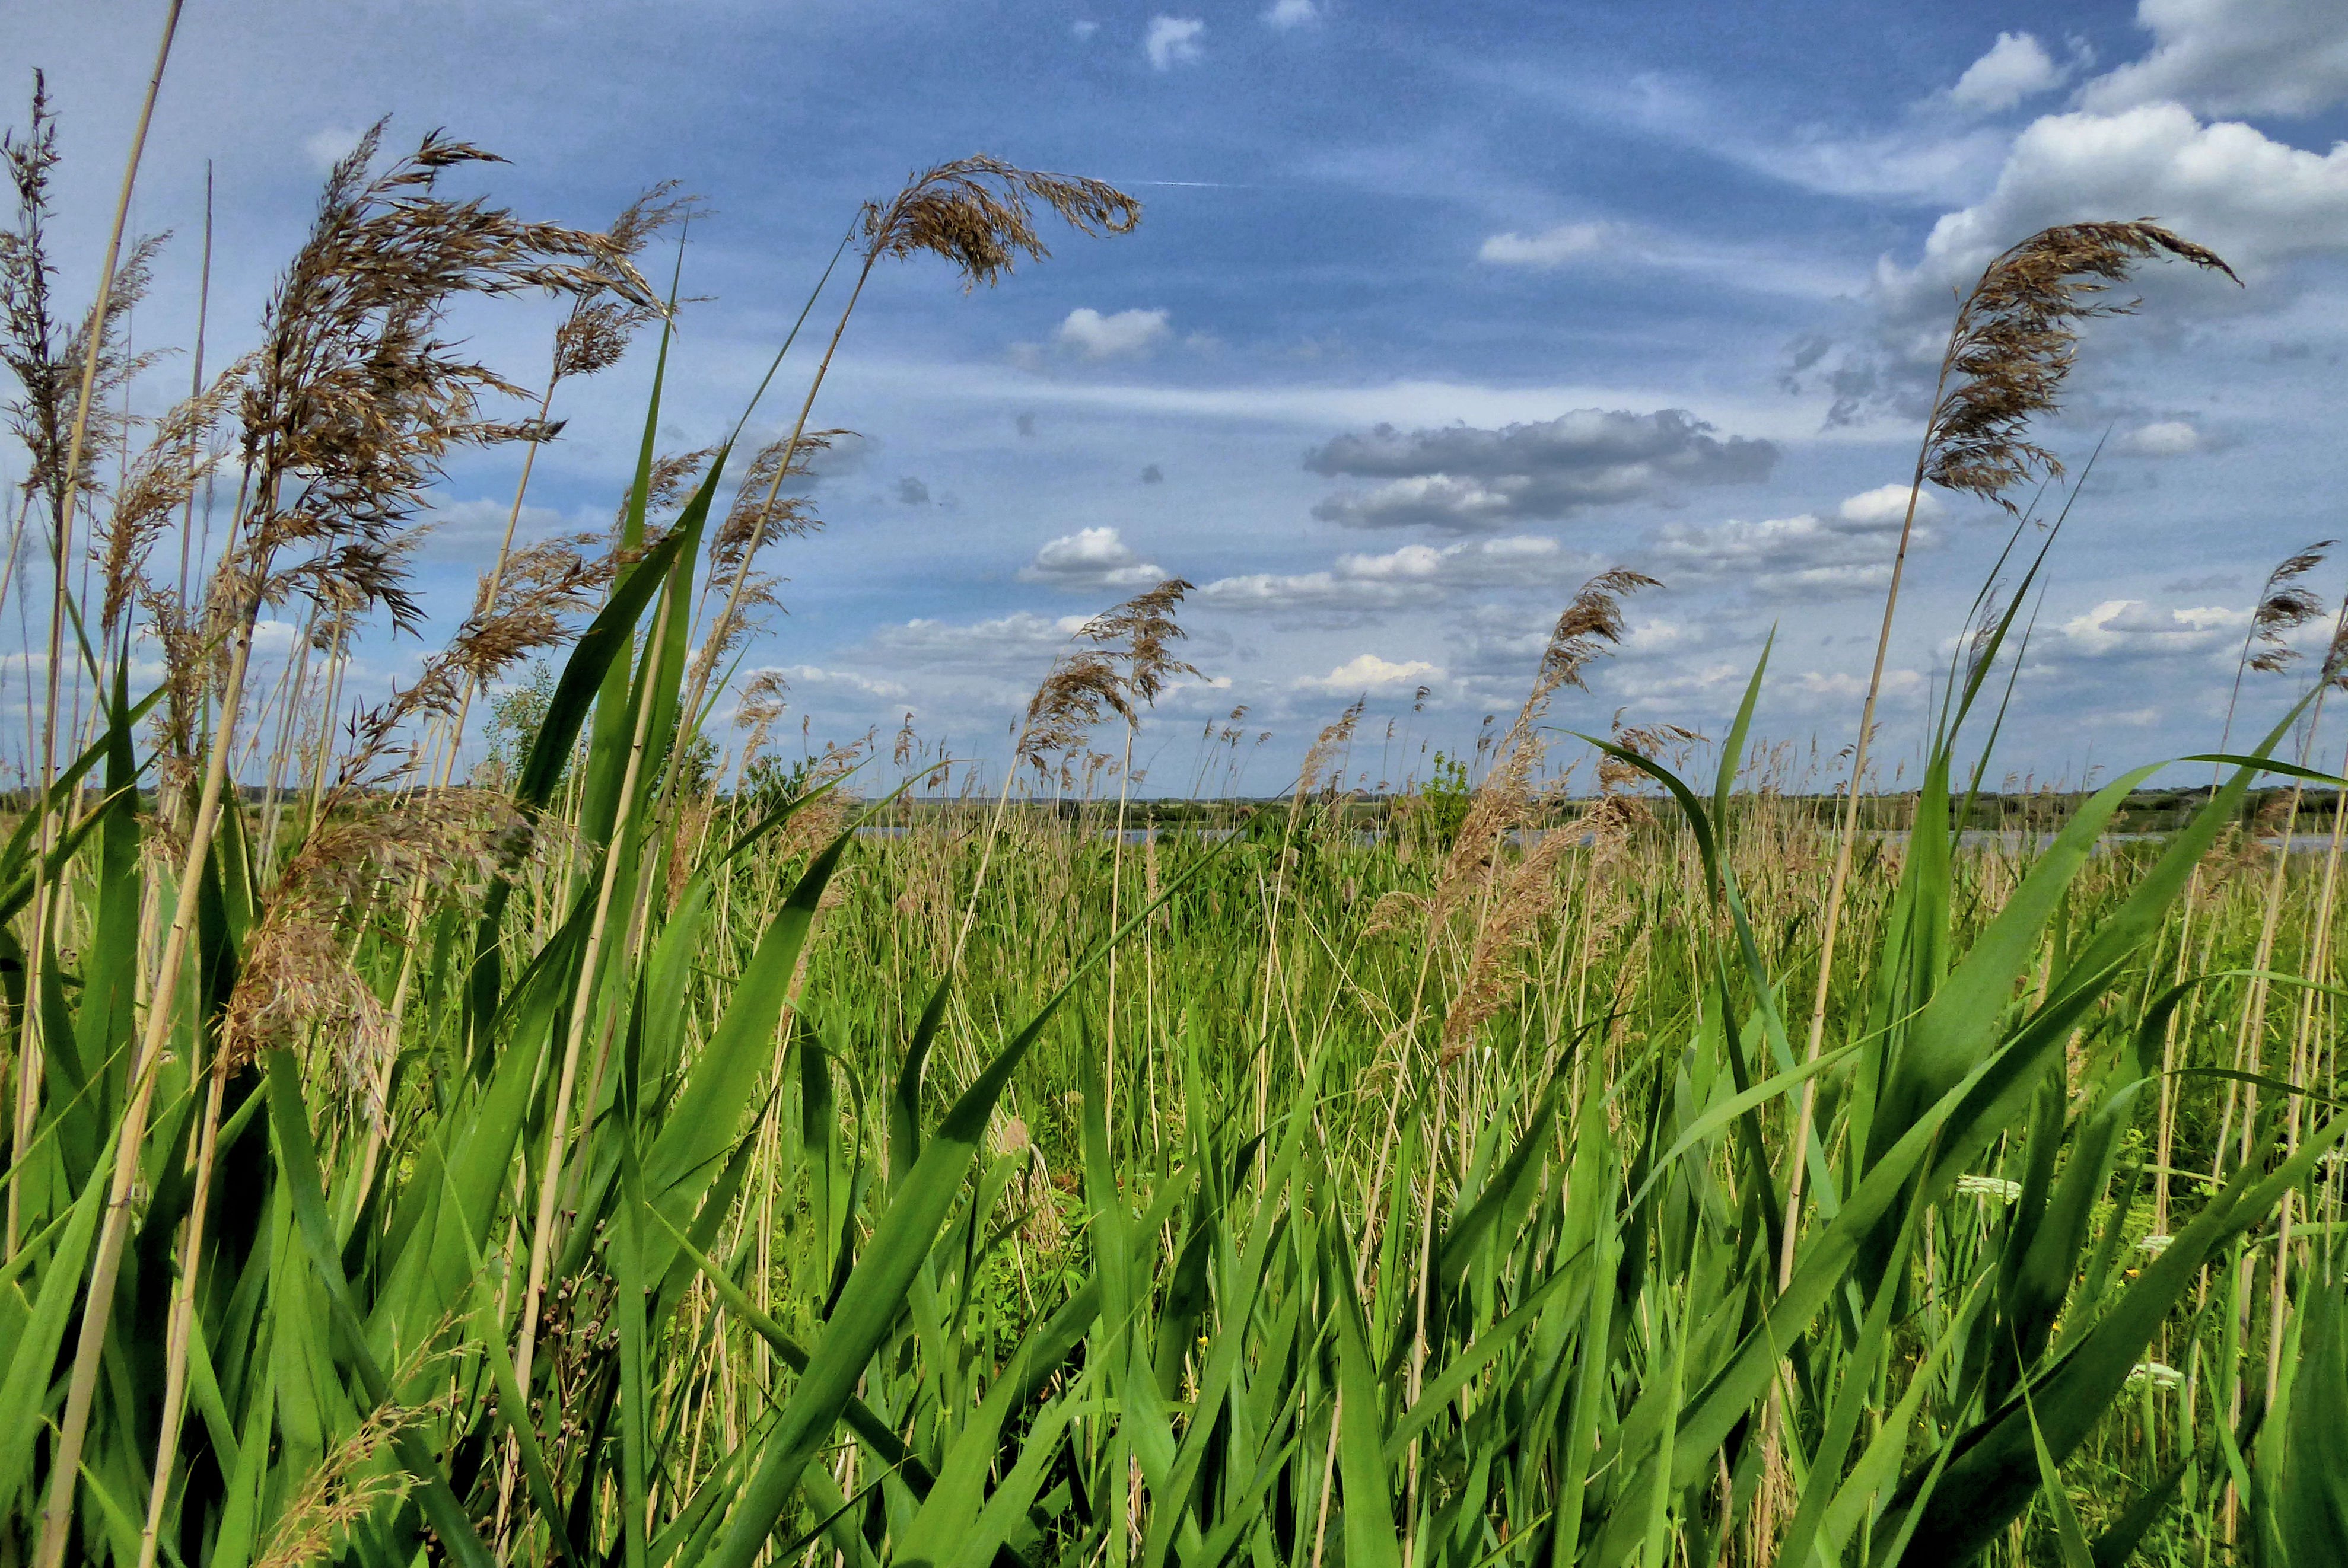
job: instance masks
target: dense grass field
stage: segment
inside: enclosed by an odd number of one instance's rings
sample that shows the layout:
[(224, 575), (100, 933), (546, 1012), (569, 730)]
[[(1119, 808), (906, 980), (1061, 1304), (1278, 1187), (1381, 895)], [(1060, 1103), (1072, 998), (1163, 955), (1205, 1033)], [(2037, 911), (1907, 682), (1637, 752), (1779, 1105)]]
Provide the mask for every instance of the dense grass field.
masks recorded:
[[(816, 525), (791, 493), (829, 350), (816, 350), (790, 432), (758, 450), (656, 454), (669, 309), (638, 268), (679, 212), (659, 191), (599, 234), (530, 223), (438, 190), (476, 151), (442, 139), (395, 159), (370, 137), (336, 171), (256, 339), (149, 432), (99, 415), (138, 370), (116, 333), (152, 256), (127, 244), (81, 336), (38, 255), (47, 169), (39, 118), (9, 145), (21, 205), (7, 256), (18, 435), (32, 456), (5, 588), (49, 642), (0, 882), (8, 1104), (0, 1293), (0, 1564), (290, 1568), (294, 1564), (1214, 1564), (2333, 1563), (2348, 1560), (2348, 1291), (2340, 1265), (2338, 824), (2317, 667), (2286, 723), (2211, 764), (2212, 789), (2139, 796), (2140, 772), (2043, 810), (1981, 796), (2024, 600), (2060, 539), (2024, 521), (2003, 598), (1982, 600), (1907, 794), (1798, 796), (1746, 730), (1767, 661), (1725, 733), (1609, 729), (1582, 685), (1648, 579), (1608, 572), (1563, 610), (1520, 710), (1471, 760), (1352, 796), (1374, 741), (1348, 709), (1274, 800), (1163, 803), (1129, 791), (1130, 739), (1184, 664), (1177, 580), (1103, 614), (1045, 671), (994, 791), (921, 741), (777, 756), (780, 692), (730, 682), (775, 543)], [(613, 533), (509, 549), (417, 682), (348, 718), (353, 649), (415, 612), (404, 575), (441, 463), (456, 446), (514, 443), (538, 462), (565, 381), (610, 369), (636, 333), (652, 395), (635, 481)], [(2024, 429), (2050, 403), (2095, 288), (2151, 257), (2223, 265), (2157, 229), (2053, 230), (2016, 246), (1963, 306), (1917, 480), (1994, 496), (2050, 466)], [(1043, 253), (1038, 222), (1120, 233), (1138, 209), (1107, 186), (963, 159), (868, 208), (825, 302), (834, 346), (879, 262), (926, 256), (983, 282)], [(550, 369), (525, 392), (438, 340), (442, 312), (530, 289), (570, 302)], [(2256, 680), (2292, 679), (2279, 642), (2304, 564), (2271, 583), (2244, 658)], [(263, 611), (304, 625), (300, 657), (263, 681), (252, 644)], [(149, 693), (130, 674), (160, 643), (170, 673)]]

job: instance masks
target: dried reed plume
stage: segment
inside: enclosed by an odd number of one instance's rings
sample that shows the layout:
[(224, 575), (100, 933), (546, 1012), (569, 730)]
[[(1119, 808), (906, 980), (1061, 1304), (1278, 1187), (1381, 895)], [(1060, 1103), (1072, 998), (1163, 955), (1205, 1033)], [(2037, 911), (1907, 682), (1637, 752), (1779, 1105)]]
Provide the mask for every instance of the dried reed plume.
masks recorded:
[(1101, 180), (1020, 169), (982, 153), (935, 166), (914, 176), (889, 202), (867, 202), (859, 224), (867, 267), (883, 257), (901, 259), (924, 251), (946, 259), (962, 275), (965, 292), (982, 283), (993, 286), (1011, 272), (1020, 257), (1040, 261), (1051, 253), (1035, 227), (1034, 204), (1039, 201), (1080, 232), (1097, 237), (1130, 232), (1140, 220), (1139, 202)]
[(844, 779), (862, 763), (868, 741), (860, 740), (845, 745), (827, 742), (821, 753), (808, 761), (798, 786), (801, 795), (825, 791), (793, 814), (778, 838), (777, 855), (787, 861), (815, 854), (836, 837), (848, 820), (849, 805), (837, 788), (826, 788)]
[[(0, 355), (18, 384), (19, 394), (0, 406), (27, 457), (27, 467), (20, 486), (26, 498), (41, 497), (59, 529), (69, 510), (103, 494), (108, 458), (120, 450), (129, 426), (121, 393), (160, 356), (130, 353), (126, 340), (130, 315), (149, 290), (160, 236), (135, 240), (113, 273), (100, 321), (85, 313), (68, 327), (51, 290), (54, 272), (46, 233), (51, 175), (59, 157), (45, 76), (36, 69), (27, 130), (0, 134), (0, 156), (16, 200), (15, 223), (0, 233)], [(83, 425), (82, 456), (68, 503), (67, 471), (77, 418)], [(95, 333), (98, 342), (86, 418), (82, 418), (82, 389)]]
[[(542, 438), (541, 424), (501, 422), (481, 416), (481, 399), (520, 391), (488, 366), (458, 357), (435, 329), (459, 295), (497, 296), (530, 290), (657, 304), (622, 250), (602, 234), (518, 220), (508, 210), (435, 194), (437, 179), (448, 168), (501, 160), (485, 150), (434, 134), (380, 174), (369, 175), (384, 129), (380, 121), (330, 173), (311, 232), (279, 285), (264, 319), (265, 343), (244, 365), (242, 454), (252, 498), (242, 538), (226, 569), (242, 579), (249, 601), (274, 602), (297, 589), (335, 608), (384, 606), (398, 629), (419, 621), (395, 546), (452, 447)], [(288, 548), (311, 552), (289, 567), (277, 561)]]
[(1556, 621), (1539, 661), (1529, 695), (1498, 744), (1494, 764), (1476, 790), (1437, 884), (1430, 912), (1438, 921), (1472, 894), (1488, 888), (1508, 835), (1531, 824), (1535, 801), (1530, 783), (1547, 752), (1540, 724), (1555, 692), (1568, 685), (1587, 690), (1583, 674), (1590, 661), (1619, 643), (1625, 630), (1622, 600), (1643, 589), (1662, 587), (1658, 579), (1629, 569), (1616, 566), (1589, 579)]
[(663, 307), (637, 286), (641, 280), (627, 267), (659, 233), (699, 210), (698, 198), (676, 195), (676, 181), (666, 180), (654, 186), (622, 211), (602, 235), (606, 249), (588, 261), (590, 271), (609, 275), (608, 286), (600, 292), (582, 292), (556, 331), (548, 394), (562, 380), (596, 374), (620, 362), (638, 329), (664, 316)]
[(2003, 492), (2037, 476), (2059, 477), (2064, 466), (2051, 452), (2027, 438), (2032, 420), (2058, 409), (2060, 391), (2074, 362), (2080, 324), (2091, 319), (2133, 313), (2139, 302), (2103, 298), (2144, 260), (2170, 255), (2240, 282), (2219, 255), (2144, 219), (2130, 222), (2089, 222), (2051, 227), (2016, 244), (1992, 261), (1960, 307), (1941, 363), (1940, 386), (1927, 428), (1921, 477), (1945, 488), (1971, 493), (2016, 510)]
[(1551, 629), (1525, 702), (1497, 744), (1494, 764), (1477, 788), (1424, 910), (1429, 934), (1470, 904), (1476, 912), (1466, 971), (1445, 1012), (1437, 1066), (1462, 1056), (1477, 1031), (1500, 1010), (1524, 978), (1520, 961), (1543, 913), (1554, 907), (1553, 882), (1576, 835), (1551, 826), (1539, 835), (1512, 863), (1506, 853), (1513, 838), (1540, 825), (1541, 800), (1531, 783), (1546, 753), (1540, 723), (1555, 692), (1566, 685), (1585, 689), (1584, 672), (1590, 661), (1618, 643), (1625, 630), (1621, 601), (1632, 593), (1662, 584), (1647, 575), (1618, 566), (1587, 581)]
[(592, 550), (599, 541), (590, 534), (543, 538), (510, 555), (495, 574), (483, 576), (472, 613), (452, 639), (445, 658), (477, 684), (486, 684), (530, 653), (563, 641), (569, 635), (568, 617), (592, 608), (615, 574), (617, 564), (610, 553)]
[(2246, 640), (2247, 668), (2267, 673), (2280, 673), (2301, 656), (2286, 641), (2287, 634), (2325, 613), (2325, 602), (2301, 580), (2322, 562), (2335, 540), (2321, 540), (2280, 563), (2264, 581)]
[(119, 630), (125, 610), (142, 598), (144, 563), (156, 544), (224, 454), (213, 439), (238, 386), (225, 374), (200, 395), (182, 400), (162, 417), (146, 448), (129, 466), (107, 518), (96, 532), (104, 586), (100, 625), (108, 635)]
[(1475, 1033), (1498, 1011), (1526, 978), (1520, 961), (1535, 933), (1540, 917), (1555, 907), (1553, 886), (1574, 836), (1563, 830), (1545, 831), (1513, 865), (1491, 871), (1486, 901), (1472, 940), (1465, 975), (1447, 1010), (1441, 1035), (1439, 1062), (1447, 1062), (1463, 1053)]
[(771, 669), (758, 671), (742, 690), (736, 707), (735, 723), (748, 731), (740, 753), (740, 766), (747, 770), (766, 746), (774, 725), (785, 712), (788, 683), (781, 671)]
[(320, 817), (267, 892), (264, 914), (247, 939), (243, 959), (224, 1011), (218, 1071), (232, 1071), (273, 1046), (294, 1043), (305, 1029), (314, 1031), (335, 1081), (354, 1097), (371, 1092), (388, 1052), (397, 1048), (396, 1022), (347, 957), (358, 926), (379, 907), (381, 894), (424, 885), (459, 898), (509, 866), (511, 847), (530, 835), (512, 803), (489, 791), (448, 790), (396, 800), (359, 800), (347, 788), (335, 802), (335, 815)]
[(253, 1568), (303, 1568), (329, 1557), (343, 1544), (349, 1528), (373, 1517), (383, 1505), (405, 1496), (416, 1480), (402, 1465), (387, 1462), (401, 1433), (441, 1412), (438, 1401), (412, 1408), (386, 1402), (371, 1410), (356, 1428), (319, 1459), (284, 1505), (253, 1562)]
[(730, 613), (723, 616), (694, 655), (693, 673), (696, 686), (705, 681), (707, 671), (759, 629), (753, 610), (778, 606), (778, 578), (753, 569), (751, 557), (779, 539), (805, 538), (824, 527), (808, 497), (780, 494), (785, 480), (808, 475), (812, 456), (857, 433), (831, 428), (778, 438), (761, 448), (755, 456), (707, 548), (709, 573), (705, 593), (715, 592), (718, 584), (730, 579), (738, 586)]
[[(1040, 261), (1050, 254), (1035, 228), (1035, 204), (1040, 202), (1080, 232), (1097, 237), (1131, 231), (1140, 219), (1139, 202), (1103, 181), (1024, 169), (983, 154), (938, 165), (916, 174), (890, 200), (865, 203), (855, 225), (862, 239), (862, 263), (788, 435), (772, 464), (771, 477), (738, 555), (725, 602), (702, 641), (712, 651), (732, 647), (741, 633), (739, 622), (752, 597), (752, 567), (761, 550), (782, 482), (794, 469), (816, 399), (866, 282), (880, 260), (928, 252), (949, 261), (962, 276), (965, 293), (983, 282), (991, 286), (1010, 273), (1020, 256)], [(692, 670), (680, 711), (696, 713), (716, 660), (714, 653)]]
[[(692, 495), (708, 464), (720, 449), (715, 445), (682, 452), (654, 455), (648, 466), (644, 483), (642, 515), (644, 520), (644, 538), (638, 550), (648, 549), (658, 542), (674, 517)], [(611, 536), (615, 542), (622, 538), (638, 502), (634, 480), (623, 490), (613, 518)]]
[[(1299, 772), (1296, 797), (1300, 800), (1316, 793), (1334, 793), (1344, 772), (1340, 754), (1350, 745), (1367, 704), (1364, 696), (1348, 706), (1334, 722), (1323, 728), (1308, 751)], [(1244, 708), (1234, 708), (1232, 716), (1235, 720), (1245, 712)], [(1237, 733), (1231, 733), (1230, 739), (1236, 742)], [(1324, 782), (1323, 775), (1326, 769), (1328, 775)]]
[(1081, 747), (1107, 712), (1115, 712), (1131, 726), (1139, 724), (1139, 708), (1150, 706), (1175, 677), (1199, 671), (1174, 653), (1174, 645), (1187, 637), (1174, 616), (1192, 583), (1172, 578), (1086, 622), (1073, 637), (1076, 646), (1058, 658), (1031, 700), (1015, 744), (1014, 766), (1031, 765), (1041, 777), (1048, 773), (1047, 758), (1056, 754), (1066, 759)]
[(1625, 629), (1621, 610), (1621, 600), (1642, 589), (1662, 587), (1660, 580), (1630, 569), (1616, 566), (1589, 579), (1561, 615), (1553, 629), (1538, 671), (1535, 691), (1541, 701), (1563, 684), (1586, 689), (1581, 671), (1590, 661), (1619, 643)]
[(769, 443), (756, 453), (741, 481), (733, 502), (710, 543), (708, 554), (713, 573), (720, 576), (739, 567), (755, 540), (803, 537), (821, 530), (823, 524), (806, 497), (778, 495), (780, 481), (808, 476), (813, 456), (856, 434), (844, 428), (804, 432), (795, 444), (787, 436)]

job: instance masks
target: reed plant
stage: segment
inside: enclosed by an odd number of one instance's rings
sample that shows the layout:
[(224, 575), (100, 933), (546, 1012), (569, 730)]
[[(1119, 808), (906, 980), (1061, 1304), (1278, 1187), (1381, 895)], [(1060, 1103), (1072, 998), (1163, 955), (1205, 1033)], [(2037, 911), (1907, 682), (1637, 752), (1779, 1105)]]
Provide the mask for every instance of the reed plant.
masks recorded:
[[(2328, 856), (2292, 857), (2239, 833), (2260, 779), (2340, 784), (2277, 751), (2341, 671), (2337, 647), (2300, 703), (2156, 842), (2106, 836), (2155, 762), (2075, 799), (2045, 835), (1964, 835), (2051, 538), (2017, 530), (2015, 581), (1939, 689), (1920, 784), (1862, 822), (1863, 755), (1838, 796), (1801, 794), (1750, 733), (1767, 649), (1725, 735), (1592, 725), (1575, 706), (1651, 577), (1607, 571), (1562, 610), (1516, 715), (1461, 773), (1365, 803), (1340, 788), (1365, 712), (1339, 714), (1281, 799), (1170, 808), (1133, 786), (1133, 728), (1184, 677), (1177, 579), (1092, 620), (1047, 671), (997, 788), (904, 728), (888, 772), (863, 744), (772, 758), (782, 690), (751, 689), (726, 768), (695, 764), (776, 547), (818, 524), (794, 492), (825, 371), (881, 261), (941, 259), (971, 286), (1045, 256), (1042, 222), (1118, 234), (1140, 210), (1113, 187), (974, 157), (923, 171), (851, 225), (852, 279), (787, 433), (737, 466), (750, 414), (705, 452), (656, 452), (676, 302), (638, 267), (686, 212), (664, 188), (602, 231), (530, 221), (446, 188), (492, 158), (439, 136), (392, 158), (380, 128), (338, 165), (250, 349), (150, 433), (83, 415), (135, 363), (116, 324), (153, 252), (116, 258), (75, 336), (44, 243), (46, 106), (8, 149), (20, 210), (5, 252), (15, 428), (38, 459), (11, 548), (53, 544), (52, 705), (0, 864), (10, 1116), (0, 1300), (0, 1562), (274, 1568), (314, 1563), (1097, 1564), (2331, 1563), (2348, 1558), (2348, 1302), (2340, 1259), (2336, 821)], [(657, 340), (635, 472), (612, 534), (501, 548), (468, 618), (410, 684), (345, 722), (335, 711), (365, 628), (417, 621), (407, 570), (443, 461), (462, 446), (551, 442), (566, 381), (619, 364), (636, 334)], [(1962, 314), (1918, 480), (1993, 494), (2052, 458), (2029, 443), (2100, 282), (2154, 253), (2223, 264), (2157, 227), (2052, 230), (2002, 257)], [(445, 340), (448, 313), (530, 292), (565, 303), (551, 374), (529, 392)], [(554, 672), (489, 767), (460, 779), (469, 711), (535, 658)], [(237, 498), (186, 594), (153, 563), (213, 478)], [(264, 611), (301, 622), (305, 660), (264, 691), (253, 652)], [(1569, 794), (1551, 753), (1587, 743), (1596, 787)], [(135, 695), (133, 651), (167, 650), (165, 682)]]

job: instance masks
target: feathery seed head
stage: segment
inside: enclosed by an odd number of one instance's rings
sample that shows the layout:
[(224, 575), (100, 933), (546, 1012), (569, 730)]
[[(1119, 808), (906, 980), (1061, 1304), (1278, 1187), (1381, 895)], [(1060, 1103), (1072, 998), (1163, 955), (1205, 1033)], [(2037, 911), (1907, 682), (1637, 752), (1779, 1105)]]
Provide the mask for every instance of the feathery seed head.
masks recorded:
[(2265, 581), (2251, 619), (2251, 642), (2256, 651), (2248, 661), (2248, 668), (2267, 673), (2281, 672), (2300, 656), (2285, 641), (2287, 634), (2324, 613), (2324, 601), (2303, 584), (2302, 579), (2322, 562), (2335, 542), (2325, 538), (2281, 561)]
[(2058, 408), (2061, 388), (2073, 363), (2081, 323), (2099, 317), (2132, 313), (2138, 302), (2103, 298), (2141, 261), (2167, 255), (2241, 282), (2217, 254), (2147, 220), (2062, 224), (2034, 234), (1993, 260), (1959, 310), (1942, 361), (1941, 387), (1929, 421), (1922, 477), (1946, 488), (1971, 493), (2016, 511), (2003, 492), (2036, 476), (2059, 477), (2064, 467), (2052, 453), (2026, 438), (2031, 420)]
[(1074, 636), (1078, 646), (1059, 656), (1032, 698), (1014, 747), (1014, 766), (1024, 763), (1047, 776), (1049, 755), (1070, 761), (1107, 712), (1115, 712), (1130, 725), (1139, 724), (1139, 709), (1151, 706), (1174, 678), (1199, 671), (1174, 653), (1173, 646), (1188, 635), (1175, 620), (1175, 611), (1193, 585), (1184, 579), (1171, 579), (1087, 621)]
[(887, 202), (867, 202), (859, 220), (868, 265), (883, 257), (904, 258), (924, 251), (948, 260), (963, 276), (965, 292), (981, 283), (994, 285), (1022, 257), (1039, 261), (1050, 254), (1035, 227), (1034, 204), (1040, 202), (1082, 233), (1097, 236), (1128, 232), (1139, 222), (1140, 206), (1133, 198), (1099, 180), (1018, 169), (983, 153), (942, 164), (912, 176), (905, 187)]

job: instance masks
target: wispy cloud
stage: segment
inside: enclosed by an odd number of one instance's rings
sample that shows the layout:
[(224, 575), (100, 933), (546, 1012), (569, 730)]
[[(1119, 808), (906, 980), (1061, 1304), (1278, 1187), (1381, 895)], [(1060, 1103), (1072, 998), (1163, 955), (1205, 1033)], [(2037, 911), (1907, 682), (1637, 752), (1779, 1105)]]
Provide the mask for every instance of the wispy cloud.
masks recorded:
[(1152, 16), (1144, 37), (1144, 52), (1153, 68), (1164, 72), (1177, 66), (1194, 63), (1203, 56), (1200, 39), (1207, 27), (1203, 20), (1160, 15)]

